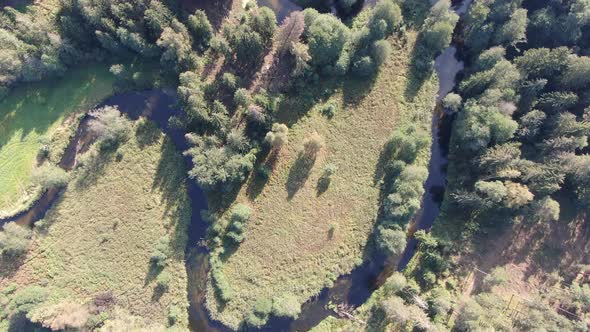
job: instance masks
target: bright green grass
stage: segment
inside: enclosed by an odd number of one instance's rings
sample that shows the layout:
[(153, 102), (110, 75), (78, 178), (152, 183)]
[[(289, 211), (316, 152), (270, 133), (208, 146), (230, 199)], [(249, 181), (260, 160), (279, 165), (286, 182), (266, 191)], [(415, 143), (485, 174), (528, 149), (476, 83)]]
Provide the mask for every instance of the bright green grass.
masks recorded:
[(0, 211), (13, 210), (23, 203), (21, 198), (31, 189), (30, 179), (32, 171), (35, 166), (37, 153), (40, 147), (39, 138), (43, 136), (50, 136), (69, 113), (80, 110), (84, 111), (109, 95), (113, 93), (115, 78), (104, 65), (93, 65), (87, 67), (68, 71), (64, 78), (18, 87), (0, 102)]
[[(0, 279), (0, 289), (11, 283), (16, 283), (21, 287), (32, 284), (46, 285), (50, 294), (49, 299), (35, 314), (33, 319), (40, 320), (52, 305), (69, 301), (87, 305), (99, 293), (109, 291), (115, 296), (117, 304), (108, 315), (112, 318), (117, 310), (121, 309), (138, 318), (141, 326), (150, 326), (149, 331), (160, 331), (167, 323), (167, 313), (171, 305), (180, 307), (180, 316), (175, 326), (183, 330), (187, 328), (187, 279), (184, 261), (184, 251), (187, 239), (186, 233), (191, 211), (185, 184), (186, 174), (182, 157), (171, 142), (158, 132), (148, 144), (134, 136), (89, 172), (78, 169), (73, 172), (73, 177), (66, 190), (44, 219), (47, 229), (37, 228), (31, 250), (17, 271)], [(159, 292), (156, 288), (156, 279), (159, 272), (151, 267), (150, 258), (157, 244), (166, 235), (171, 252), (164, 270), (172, 276), (168, 292)]]
[[(317, 106), (300, 119), (302, 101), (295, 99), (279, 110), (279, 122), (291, 123), (288, 143), (282, 149), (271, 176), (258, 194), (252, 194), (256, 179), (251, 177), (237, 197), (236, 201), (251, 206), (253, 212), (245, 231), (245, 241), (223, 263), (222, 272), (235, 295), (224, 307), (218, 307), (211, 282), (207, 294), (207, 305), (214, 317), (234, 328), (250, 313), (258, 300), (293, 295), (302, 303), (328, 285), (338, 276), (349, 272), (362, 261), (364, 247), (376, 221), (379, 207), (380, 183), (379, 155), (395, 128), (410, 122), (419, 124), (429, 132), (431, 128), (431, 114), (437, 87), (435, 76), (426, 80), (412, 99), (406, 97), (406, 89), (413, 81), (408, 69), (416, 33), (409, 31), (407, 46), (392, 40), (394, 52), (382, 67), (373, 84), (365, 81), (349, 79), (328, 101), (340, 106), (333, 119), (327, 119)], [(294, 176), (296, 162), (303, 140), (315, 131), (324, 138), (326, 145), (294, 194), (289, 198), (289, 183)], [(336, 165), (338, 169), (327, 191), (319, 195), (316, 184), (327, 162)], [(421, 164), (427, 164), (428, 152), (420, 156)]]

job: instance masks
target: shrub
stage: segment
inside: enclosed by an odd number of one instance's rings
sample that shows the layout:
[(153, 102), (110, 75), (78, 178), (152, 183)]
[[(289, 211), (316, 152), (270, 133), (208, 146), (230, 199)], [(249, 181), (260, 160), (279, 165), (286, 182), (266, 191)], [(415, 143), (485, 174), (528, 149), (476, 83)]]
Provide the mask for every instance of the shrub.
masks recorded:
[(255, 327), (261, 327), (266, 323), (273, 308), (273, 302), (269, 299), (260, 299), (255, 304), (252, 312), (247, 316), (246, 320), (249, 325)]
[(384, 0), (378, 2), (373, 9), (371, 18), (369, 24), (372, 31), (378, 30), (380, 29), (375, 28), (383, 21), (386, 25), (385, 33), (392, 33), (396, 29), (402, 24), (402, 15), (401, 10), (397, 4), (390, 0)]
[(301, 310), (301, 307), (297, 298), (292, 294), (286, 294), (279, 297), (275, 297), (272, 302), (272, 311), (273, 315), (280, 317), (287, 317), (295, 319), (297, 318)]
[(210, 45), (212, 50), (219, 54), (226, 56), (230, 54), (231, 50), (229, 45), (226, 39), (223, 38), (218, 36), (214, 36), (211, 40)]
[(318, 191), (323, 192), (325, 192), (328, 188), (331, 182), (332, 176), (336, 173), (337, 169), (337, 166), (329, 163), (324, 166), (324, 169), (322, 174), (318, 180)]
[(46, 289), (40, 286), (35, 285), (31, 286), (28, 286), (20, 290), (16, 291), (12, 297), (10, 302), (9, 307), (12, 313), (17, 314), (26, 314), (36, 308), (41, 304), (47, 299), (48, 293)]
[(170, 255), (169, 240), (168, 236), (163, 236), (158, 242), (150, 258), (150, 262), (155, 266), (159, 268), (162, 268), (166, 266), (167, 262), (166, 262)]
[(288, 127), (284, 124), (274, 123), (272, 127), (272, 131), (268, 132), (265, 137), (265, 141), (269, 143), (274, 150), (280, 150), (281, 147), (288, 142)]
[(121, 77), (124, 73), (125, 75), (125, 66), (121, 64), (115, 64), (110, 67), (109, 70), (112, 74), (118, 77)]
[(460, 108), (462, 103), (462, 99), (460, 95), (453, 93), (448, 93), (443, 100), (443, 106), (447, 109), (451, 111), (453, 113), (458, 112)]
[(406, 163), (410, 164), (414, 162), (420, 152), (429, 145), (430, 139), (426, 133), (413, 127), (409, 127), (404, 129), (399, 129), (394, 132), (388, 143), (390, 154), (390, 160), (400, 160)]
[[(331, 15), (322, 14), (316, 17), (309, 29), (308, 45), (312, 63), (319, 68), (327, 66), (332, 66), (338, 59), (350, 34), (349, 29), (337, 18)], [(307, 14), (305, 19), (307, 22)]]
[(383, 286), (384, 291), (387, 296), (398, 295), (407, 287), (408, 283), (405, 276), (399, 272), (396, 271), (387, 279)]
[(322, 107), (320, 111), (322, 115), (323, 115), (330, 119), (334, 116), (337, 111), (337, 107), (333, 104), (332, 103), (328, 103)]
[(183, 309), (176, 305), (171, 305), (168, 309), (168, 314), (167, 316), (169, 325), (173, 325), (178, 321), (182, 314)]
[(33, 182), (45, 190), (55, 188), (59, 188), (63, 187), (67, 185), (69, 181), (69, 176), (67, 172), (61, 168), (57, 166), (50, 164), (44, 164), (44, 165), (34, 170), (33, 175)]
[(358, 76), (365, 77), (372, 75), (375, 71), (375, 65), (372, 58), (368, 56), (362, 56), (362, 57), (353, 62), (352, 69), (352, 73)]
[(372, 52), (373, 50), (373, 56), (374, 62), (377, 67), (381, 66), (387, 59), (391, 53), (391, 45), (385, 40), (379, 40), (375, 42), (374, 41)]
[(312, 159), (316, 157), (317, 153), (324, 147), (325, 143), (323, 138), (316, 132), (315, 132), (303, 141), (303, 155), (309, 159)]
[(221, 301), (225, 303), (229, 302), (234, 296), (234, 292), (226, 278), (221, 269), (221, 263), (218, 262), (217, 258), (211, 258), (211, 274), (213, 281), (215, 287), (216, 293)]
[(105, 106), (105, 107), (93, 110), (88, 113), (94, 118), (89, 121), (89, 129), (97, 136), (103, 147), (115, 146), (126, 138), (129, 132), (130, 124), (129, 120), (122, 116), (120, 112), (116, 106)]
[(234, 244), (238, 244), (243, 241), (245, 237), (243, 233), (245, 225), (249, 219), (251, 214), (251, 208), (245, 204), (239, 203), (234, 206), (231, 210), (230, 219), (230, 223), (228, 227), (228, 232), (226, 235), (227, 238), (231, 240)]
[(547, 196), (540, 200), (535, 202), (532, 207), (532, 215), (535, 217), (537, 221), (542, 222), (556, 221), (559, 219), (560, 211), (560, 206), (558, 202)]
[(257, 168), (257, 175), (261, 178), (265, 180), (269, 179), (272, 172), (272, 170), (269, 166), (265, 165), (262, 165)]
[(388, 228), (381, 226), (378, 229), (377, 243), (380, 249), (386, 253), (387, 255), (394, 256), (400, 255), (404, 250), (406, 245), (406, 234), (400, 227)]
[(404, 225), (408, 223), (410, 219), (419, 208), (424, 190), (423, 185), (428, 175), (428, 171), (425, 167), (411, 165), (404, 168), (396, 179), (393, 184), (392, 193), (388, 195), (385, 202), (385, 206), (389, 215), (400, 225)]
[(167, 271), (163, 271), (157, 276), (156, 281), (156, 287), (159, 291), (164, 292), (168, 290), (172, 278), (171, 275)]
[(25, 253), (28, 249), (30, 243), (31, 237), (32, 232), (28, 229), (16, 224), (15, 222), (11, 222), (3, 225), (3, 230), (0, 234), (0, 253), (6, 256), (13, 257), (21, 255)]

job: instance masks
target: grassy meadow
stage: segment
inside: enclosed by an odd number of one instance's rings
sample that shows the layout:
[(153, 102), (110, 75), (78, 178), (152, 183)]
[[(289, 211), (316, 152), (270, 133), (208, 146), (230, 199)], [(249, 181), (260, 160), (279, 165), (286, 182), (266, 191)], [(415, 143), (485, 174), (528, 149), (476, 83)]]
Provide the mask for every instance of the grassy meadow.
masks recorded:
[(20, 208), (34, 191), (30, 181), (32, 172), (37, 163), (36, 157), (41, 146), (40, 139), (45, 138), (49, 140), (68, 115), (79, 110), (85, 110), (104, 98), (113, 93), (115, 78), (104, 65), (92, 65), (85, 67), (68, 71), (65, 77), (59, 79), (18, 87), (0, 102), (0, 215), (7, 214)]
[[(140, 135), (138, 130), (118, 150), (97, 163), (82, 159), (85, 166), (76, 169), (66, 190), (44, 219), (42, 225), (37, 225), (32, 246), (19, 269), (12, 273), (0, 274), (0, 289), (14, 283), (22, 287), (33, 284), (45, 286), (50, 294), (43, 307), (47, 308), (64, 302), (91, 303), (99, 293), (111, 292), (115, 300), (115, 306), (98, 318), (129, 320), (134, 317), (136, 327), (149, 327), (159, 331), (169, 324), (169, 310), (176, 311), (176, 328), (187, 329), (187, 279), (184, 261), (187, 228), (190, 221), (190, 204), (184, 184), (185, 178), (184, 162), (175, 147), (159, 131), (154, 135)], [(159, 242), (170, 251), (165, 268), (157, 268), (149, 261)], [(165, 292), (157, 286), (157, 277), (163, 273), (170, 275), (168, 288)], [(32, 315), (40, 320), (46, 312), (42, 309)], [(87, 154), (95, 153), (92, 148)]]
[[(289, 139), (275, 162), (265, 161), (274, 167), (270, 178), (263, 183), (255, 176), (251, 176), (237, 196), (236, 203), (245, 203), (253, 209), (244, 233), (246, 238), (233, 253), (223, 256), (223, 273), (235, 296), (223, 308), (216, 303), (213, 285), (209, 283), (207, 304), (214, 317), (235, 329), (259, 301), (293, 295), (301, 303), (331, 284), (338, 276), (349, 272), (362, 261), (364, 248), (377, 218), (380, 201), (381, 178), (380, 155), (394, 129), (408, 121), (420, 123), (430, 132), (431, 111), (437, 91), (436, 79), (432, 77), (418, 85), (412, 78), (409, 69), (416, 33), (409, 31), (405, 42), (391, 38), (393, 52), (373, 81), (347, 79), (329, 99), (309, 110), (301, 109), (302, 102), (298, 99), (286, 100), (279, 109), (278, 122), (289, 124)], [(325, 144), (311, 167), (298, 161), (304, 139), (315, 132), (324, 138)], [(326, 164), (333, 164), (338, 168), (327, 190), (323, 191), (318, 188), (318, 181)], [(338, 109), (331, 119), (321, 113), (322, 105), (333, 104)]]

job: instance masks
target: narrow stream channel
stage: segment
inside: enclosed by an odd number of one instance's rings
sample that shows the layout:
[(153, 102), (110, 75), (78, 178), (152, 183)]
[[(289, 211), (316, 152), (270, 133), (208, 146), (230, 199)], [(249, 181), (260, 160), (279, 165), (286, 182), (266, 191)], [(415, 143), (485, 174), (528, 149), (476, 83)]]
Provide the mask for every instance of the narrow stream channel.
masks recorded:
[[(307, 331), (335, 312), (326, 308), (328, 303), (345, 303), (354, 307), (360, 306), (395, 270), (402, 270), (413, 256), (417, 245), (416, 239), (411, 238), (398, 265), (381, 257), (372, 257), (348, 274), (337, 279), (333, 287), (323, 289), (319, 295), (304, 303), (300, 316), (297, 320), (272, 318), (260, 331)], [(437, 217), (446, 184), (447, 149), (450, 132), (450, 117), (446, 116), (441, 101), (454, 87), (456, 74), (463, 69), (463, 63), (456, 59), (457, 48), (451, 45), (436, 58), (435, 67), (439, 80), (439, 88), (436, 107), (433, 112), (431, 157), (422, 208), (416, 219), (417, 229), (429, 229)], [(185, 256), (188, 279), (189, 323), (192, 331), (231, 331), (225, 327), (209, 318), (204, 302), (208, 272), (207, 249), (196, 245), (205, 237), (207, 225), (200, 217), (200, 211), (207, 208), (205, 193), (193, 181), (187, 180), (188, 190), (192, 206), (192, 215), (187, 246)], [(176, 107), (176, 94), (172, 91), (161, 89), (126, 93), (110, 97), (98, 106), (117, 106), (121, 112), (127, 114), (132, 120), (144, 115), (155, 123), (173, 142), (180, 153), (188, 148), (183, 130), (169, 126), (168, 119), (174, 115), (181, 115), (182, 111)], [(12, 218), (0, 220), (0, 225), (13, 220), (22, 225), (30, 225), (42, 218), (59, 197), (60, 190), (52, 190), (45, 192), (32, 208)], [(77, 153), (84, 151), (92, 140), (87, 134), (86, 126), (88, 115), (81, 123), (60, 164), (64, 169), (71, 170), (75, 165)], [(287, 0), (269, 0), (272, 4), (280, 21), (292, 11), (299, 9)], [(453, 8), (460, 14), (465, 12), (471, 0), (466, 0)], [(192, 160), (188, 157), (184, 157), (187, 169), (192, 167)], [(291, 4), (286, 11), (281, 3)]]

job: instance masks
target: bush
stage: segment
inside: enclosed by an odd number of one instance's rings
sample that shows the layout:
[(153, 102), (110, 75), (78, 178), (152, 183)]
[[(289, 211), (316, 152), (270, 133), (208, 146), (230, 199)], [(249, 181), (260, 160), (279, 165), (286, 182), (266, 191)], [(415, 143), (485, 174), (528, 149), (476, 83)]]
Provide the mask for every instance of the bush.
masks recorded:
[(319, 193), (320, 192), (325, 192), (328, 188), (331, 182), (332, 177), (337, 171), (337, 166), (329, 163), (324, 166), (324, 169), (322, 174), (318, 180), (318, 185), (317, 185)]
[(30, 243), (32, 231), (28, 229), (16, 224), (15, 222), (11, 222), (3, 225), (3, 230), (0, 234), (0, 253), (5, 256), (14, 257), (19, 256), (25, 253), (28, 249)]
[(405, 232), (399, 227), (387, 228), (380, 226), (378, 229), (377, 243), (380, 249), (386, 254), (390, 256), (396, 256), (401, 254), (404, 250), (406, 245), (406, 241), (407, 237)]
[(323, 138), (316, 132), (315, 132), (303, 141), (303, 153), (306, 158), (310, 159), (314, 159), (319, 151), (324, 147), (325, 143)]
[(262, 165), (257, 168), (257, 176), (265, 180), (268, 180), (270, 177), (272, 173), (272, 169), (268, 166), (266, 165)]
[(61, 168), (57, 166), (47, 163), (42, 166), (34, 170), (33, 175), (33, 182), (37, 185), (46, 190), (54, 188), (59, 188), (63, 187), (67, 185), (69, 181), (69, 176), (67, 172)]
[(173, 325), (178, 321), (182, 314), (183, 309), (176, 305), (171, 305), (168, 309), (168, 314), (167, 316), (169, 325)]
[(226, 236), (229, 239), (235, 244), (241, 243), (245, 239), (244, 232), (244, 228), (251, 215), (251, 208), (245, 204), (239, 203), (234, 206), (231, 210), (230, 218), (230, 222)]
[(419, 209), (424, 190), (423, 185), (428, 175), (428, 170), (424, 167), (411, 165), (404, 168), (393, 184), (392, 193), (387, 196), (385, 204), (388, 214), (401, 226), (407, 224), (416, 211)]
[(122, 115), (116, 106), (106, 106), (102, 108), (93, 110), (88, 113), (94, 118), (89, 121), (89, 128), (98, 138), (102, 147), (106, 148), (115, 146), (125, 139), (126, 139), (129, 132), (130, 122), (124, 117)]
[(443, 106), (447, 109), (451, 111), (453, 113), (458, 112), (460, 108), (462, 103), (462, 99), (460, 95), (453, 93), (448, 93), (443, 100)]
[(167, 271), (163, 271), (157, 276), (156, 281), (156, 287), (159, 291), (164, 292), (168, 290), (172, 278), (171, 275)]
[(320, 111), (322, 115), (323, 115), (330, 119), (335, 115), (337, 111), (337, 107), (333, 104), (332, 103), (328, 103), (322, 107)]
[(354, 62), (352, 66), (352, 73), (358, 76), (362, 77), (366, 77), (372, 75), (375, 71), (375, 65), (372, 58), (368, 56), (364, 56), (354, 61)]
[(48, 292), (45, 288), (35, 285), (29, 286), (15, 292), (10, 301), (9, 306), (10, 309), (13, 314), (26, 314), (36, 308), (46, 300), (48, 296)]
[(280, 150), (281, 147), (288, 142), (288, 127), (284, 124), (274, 123), (272, 127), (272, 131), (268, 132), (265, 137), (265, 141), (269, 143), (274, 150)]
[(385, 33), (390, 34), (401, 25), (403, 20), (401, 10), (398, 5), (391, 0), (384, 0), (378, 2), (373, 9), (372, 14), (369, 25), (372, 31), (379, 31), (378, 25), (383, 21), (386, 25)]
[(395, 295), (399, 295), (407, 286), (408, 282), (405, 276), (399, 272), (396, 271), (387, 279), (383, 286), (384, 291), (387, 296)]
[(280, 297), (275, 297), (272, 302), (272, 311), (273, 315), (280, 317), (287, 317), (291, 318), (296, 319), (301, 311), (301, 307), (297, 298), (297, 297), (292, 294), (287, 294)]
[(260, 327), (264, 325), (268, 320), (269, 316), (273, 309), (273, 302), (269, 299), (260, 299), (255, 304), (252, 312), (247, 316), (246, 321), (250, 326), (256, 327)]
[(87, 323), (90, 316), (90, 314), (88, 306), (72, 302), (63, 302), (50, 306), (46, 309), (44, 308), (40, 318), (35, 317), (34, 321), (40, 321), (44, 327), (50, 328), (52, 331), (65, 330), (83, 330)]
[(338, 59), (350, 34), (349, 29), (337, 18), (331, 15), (323, 14), (316, 17), (309, 29), (308, 45), (312, 63), (318, 68), (325, 68), (325, 66), (333, 66)]
[(150, 258), (150, 262), (155, 266), (159, 268), (164, 268), (167, 264), (167, 260), (170, 255), (169, 240), (168, 236), (163, 236), (158, 242)]
[(381, 66), (387, 59), (391, 53), (391, 45), (385, 40), (379, 40), (375, 42), (374, 41), (372, 52), (373, 50), (373, 56), (374, 62), (377, 67)]
[(217, 258), (211, 258), (211, 275), (213, 280), (213, 284), (215, 287), (216, 293), (221, 301), (224, 303), (230, 302), (234, 295), (233, 289), (225, 277), (221, 269), (220, 263)]

